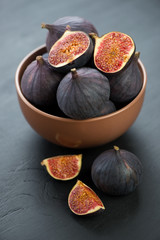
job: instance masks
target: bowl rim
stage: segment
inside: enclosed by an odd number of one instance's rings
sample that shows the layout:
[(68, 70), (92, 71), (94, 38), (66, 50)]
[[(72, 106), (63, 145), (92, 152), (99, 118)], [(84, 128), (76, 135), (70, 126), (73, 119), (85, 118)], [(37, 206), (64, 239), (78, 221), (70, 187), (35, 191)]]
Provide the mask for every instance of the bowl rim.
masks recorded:
[(62, 117), (53, 115), (45, 112), (37, 108), (28, 101), (24, 96), (21, 90), (20, 83), (20, 75), (21, 69), (25, 62), (33, 55), (35, 55), (36, 52), (40, 51), (44, 51), (45, 54), (46, 45), (45, 44), (36, 48), (26, 55), (19, 64), (16, 71), (15, 76), (15, 84), (17, 92), (22, 101), (31, 109), (39, 114), (52, 119), (65, 122), (74, 123), (79, 123), (81, 122), (86, 123), (93, 122), (110, 118), (117, 115), (131, 107), (140, 99), (143, 94), (146, 88), (147, 80), (147, 75), (146, 70), (141, 60), (139, 59), (138, 58), (138, 62), (143, 79), (143, 82), (142, 87), (140, 91), (136, 97), (129, 103), (128, 104), (112, 113), (105, 115), (97, 117), (85, 119), (83, 120), (79, 120), (67, 118)]

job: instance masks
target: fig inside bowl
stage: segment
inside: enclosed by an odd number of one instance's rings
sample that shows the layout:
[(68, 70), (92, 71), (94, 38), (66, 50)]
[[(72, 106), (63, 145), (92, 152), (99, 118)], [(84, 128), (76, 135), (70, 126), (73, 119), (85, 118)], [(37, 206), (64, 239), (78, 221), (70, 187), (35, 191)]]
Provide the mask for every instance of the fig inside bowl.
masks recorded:
[(55, 144), (66, 147), (73, 148), (84, 148), (97, 146), (105, 144), (110, 142), (116, 139), (126, 132), (131, 126), (134, 122), (138, 116), (142, 107), (144, 99), (147, 81), (147, 76), (145, 68), (143, 64), (140, 59), (138, 60), (139, 68), (141, 72), (142, 80), (142, 86), (141, 90), (137, 96), (129, 103), (123, 107), (114, 112), (104, 116), (83, 120), (75, 120), (68, 118), (51, 114), (43, 111), (37, 108), (30, 103), (24, 96), (21, 90), (21, 79), (24, 72), (26, 68), (38, 55), (42, 55), (46, 53), (46, 46), (42, 45), (28, 54), (21, 62), (18, 67), (16, 71), (15, 78), (15, 83), (19, 104), (22, 112), (25, 118), (31, 127), (41, 136), (45, 139)]

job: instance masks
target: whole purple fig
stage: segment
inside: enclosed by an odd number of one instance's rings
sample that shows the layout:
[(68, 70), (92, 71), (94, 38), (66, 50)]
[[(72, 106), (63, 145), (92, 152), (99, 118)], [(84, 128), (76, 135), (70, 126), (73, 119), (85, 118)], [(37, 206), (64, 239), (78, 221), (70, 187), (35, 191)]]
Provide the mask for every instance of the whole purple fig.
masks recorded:
[(57, 88), (63, 76), (53, 70), (50, 66), (47, 60), (46, 60), (41, 56), (37, 56), (35, 60), (29, 64), (24, 73), (21, 80), (21, 86), (22, 92), (28, 101), (32, 103), (33, 105), (37, 107), (45, 110), (46, 108), (55, 106), (56, 102), (56, 94)]
[(142, 177), (142, 165), (140, 161), (136, 155), (128, 151), (123, 149), (119, 149), (119, 147), (115, 146), (114, 145), (114, 149), (110, 149), (105, 151), (98, 156), (94, 161), (92, 165), (91, 172), (92, 179), (97, 188), (110, 195), (125, 195), (130, 193), (134, 191), (141, 181)]
[(78, 69), (71, 69), (71, 72), (70, 72), (64, 76), (59, 85), (57, 91), (57, 101), (60, 108), (67, 116), (73, 119), (86, 119), (100, 116), (105, 115), (116, 110), (113, 103), (109, 101), (110, 93), (110, 88), (108, 79), (101, 73), (97, 69), (83, 67)]

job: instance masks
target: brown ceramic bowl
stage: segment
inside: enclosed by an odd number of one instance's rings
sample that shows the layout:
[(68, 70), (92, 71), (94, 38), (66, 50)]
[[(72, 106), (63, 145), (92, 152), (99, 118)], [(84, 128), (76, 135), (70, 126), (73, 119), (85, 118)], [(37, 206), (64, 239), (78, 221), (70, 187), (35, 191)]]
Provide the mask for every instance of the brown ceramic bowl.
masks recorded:
[(19, 65), (16, 72), (15, 79), (15, 83), (20, 107), (24, 116), (32, 128), (40, 135), (47, 140), (55, 144), (67, 147), (74, 148), (81, 148), (92, 147), (104, 144), (112, 141), (124, 134), (133, 123), (136, 119), (141, 109), (144, 99), (145, 91), (146, 87), (147, 79), (146, 71), (141, 61), (139, 59), (139, 66), (142, 76), (143, 85), (141, 90), (137, 97), (131, 102), (129, 104), (113, 113), (107, 115), (86, 120), (75, 120), (62, 117), (55, 116), (44, 112), (40, 110), (35, 107), (29, 102), (25, 98), (22, 93), (20, 85), (21, 78), (26, 67), (35, 59), (37, 55), (41, 55), (46, 53), (46, 49), (45, 45), (43, 45), (33, 51), (26, 56)]

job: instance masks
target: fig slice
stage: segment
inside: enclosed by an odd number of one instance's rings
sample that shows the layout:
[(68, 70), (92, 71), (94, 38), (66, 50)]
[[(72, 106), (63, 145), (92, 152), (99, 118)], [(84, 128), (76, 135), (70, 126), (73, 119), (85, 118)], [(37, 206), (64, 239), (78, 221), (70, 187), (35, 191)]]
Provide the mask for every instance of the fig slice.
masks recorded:
[(68, 204), (70, 209), (74, 214), (79, 215), (86, 215), (94, 213), (100, 210), (106, 209), (105, 208), (101, 200), (100, 199), (93, 190), (81, 181), (79, 180), (77, 180), (77, 182), (71, 190), (69, 194), (68, 200)]
[(56, 70), (60, 72), (68, 72), (70, 69), (84, 66), (89, 60), (90, 59), (93, 52), (93, 44), (92, 40), (87, 33), (86, 33), (82, 31), (72, 31), (69, 25), (68, 27), (67, 25), (66, 30), (60, 39), (55, 42), (51, 48), (49, 53), (48, 60), (49, 64)]
[(69, 180), (75, 178), (79, 173), (81, 168), (82, 162), (82, 154), (78, 154), (80, 155), (68, 155), (56, 156), (44, 159), (41, 163), (41, 165), (46, 167), (46, 169), (51, 176), (55, 179), (60, 180)]
[(94, 33), (90, 33), (89, 35), (95, 40), (94, 59), (94, 63), (97, 68), (101, 71), (105, 73), (116, 73), (123, 69), (127, 64), (135, 52), (135, 44), (132, 38), (128, 35), (124, 33), (118, 32), (110, 32), (100, 37), (99, 37)]

